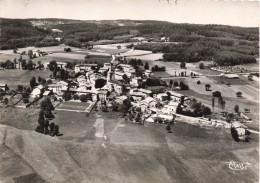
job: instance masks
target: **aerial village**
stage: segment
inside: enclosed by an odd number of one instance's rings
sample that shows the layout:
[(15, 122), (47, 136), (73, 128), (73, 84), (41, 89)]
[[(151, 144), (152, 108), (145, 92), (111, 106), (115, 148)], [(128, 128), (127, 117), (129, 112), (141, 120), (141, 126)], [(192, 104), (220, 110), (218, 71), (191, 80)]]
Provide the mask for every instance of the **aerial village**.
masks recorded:
[[(60, 135), (59, 126), (49, 122), (53, 117), (53, 110), (85, 113), (87, 117), (93, 110), (105, 112), (121, 111), (125, 119), (130, 122), (143, 125), (147, 123), (157, 123), (166, 124), (166, 131), (170, 134), (175, 120), (182, 121), (187, 123), (204, 127), (230, 128), (234, 139), (239, 140), (248, 140), (249, 131), (246, 125), (242, 124), (251, 122), (251, 119), (244, 114), (235, 110), (235, 113), (222, 112), (214, 114), (214, 103), (218, 103), (224, 110), (226, 104), (219, 91), (213, 91), (212, 106), (205, 105), (193, 97), (182, 94), (182, 90), (187, 90), (188, 86), (183, 82), (178, 83), (171, 80), (165, 81), (155, 76), (153, 70), (165, 70), (165, 67), (150, 68), (148, 63), (144, 63), (139, 59), (126, 60), (125, 56), (118, 54), (111, 56), (111, 61), (102, 65), (95, 63), (88, 63), (76, 64), (52, 61), (37, 65), (30, 66), (40, 70), (46, 69), (52, 71), (50, 78), (37, 78), (33, 77), (30, 82), (31, 88), (26, 88), (18, 84), (17, 92), (13, 93), (8, 97), (3, 97), (3, 91), (2, 96), (3, 102), (7, 104), (9, 99), (12, 105), (19, 108), (26, 108), (32, 105), (37, 105), (42, 109), (36, 130), (38, 132), (52, 135)], [(226, 70), (222, 70), (220, 77), (232, 79), (237, 79), (239, 76)], [(40, 57), (47, 54), (38, 50), (31, 52), (36, 57)], [(175, 72), (175, 76), (181, 76), (188, 77), (186, 71), (178, 73)], [(24, 65), (20, 62), (15, 64), (14, 68), (22, 69)], [(7, 84), (1, 84), (1, 90), (5, 91), (9, 90)], [(191, 72), (189, 76), (196, 79), (199, 75)], [(219, 70), (222, 68), (212, 67), (211, 70)], [(208, 83), (205, 90), (209, 90), (210, 86)], [(69, 71), (74, 71), (72, 76)], [(200, 84), (199, 80), (196, 84)], [(44, 119), (48, 119), (46, 123)]]

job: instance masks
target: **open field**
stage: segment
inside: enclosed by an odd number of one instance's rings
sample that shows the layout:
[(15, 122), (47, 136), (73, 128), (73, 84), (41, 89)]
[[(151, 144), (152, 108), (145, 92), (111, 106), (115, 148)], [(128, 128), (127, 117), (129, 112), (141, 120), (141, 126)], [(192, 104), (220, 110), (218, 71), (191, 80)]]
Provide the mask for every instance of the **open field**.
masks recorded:
[[(87, 182), (157, 182), (210, 182), (215, 179), (218, 182), (258, 182), (258, 176), (259, 167), (258, 158), (258, 137), (253, 135), (250, 143), (238, 143), (233, 140), (228, 130), (224, 129), (207, 129), (189, 125), (182, 122), (178, 122), (172, 127), (173, 133), (170, 134), (166, 132), (164, 124), (156, 124), (148, 123), (143, 126), (127, 122), (116, 113), (93, 113), (88, 117), (80, 113), (66, 112), (56, 111), (54, 122), (60, 126), (60, 130), (63, 136), (57, 137), (53, 137), (47, 136), (33, 132), (21, 130), (6, 126), (0, 126), (1, 135), (1, 144), (0, 148), (1, 152), (1, 181), (9, 182), (13, 179), (27, 180), (26, 183), (41, 182), (73, 182), (75, 183), (84, 181)], [(233, 171), (228, 168), (228, 164), (231, 160), (243, 163), (247, 161), (251, 164), (246, 170), (240, 171)], [(97, 136), (97, 132), (106, 135), (106, 140), (101, 136)], [(14, 166), (14, 160), (16, 168), (12, 168), (10, 172), (10, 167)], [(28, 177), (33, 177), (33, 181), (29, 181)], [(22, 127), (20, 124), (19, 128), (28, 128), (28, 126)]]
[(159, 72), (153, 72), (154, 75), (159, 78), (164, 77), (170, 77), (174, 76), (166, 72), (161, 71)]
[[(38, 50), (38, 49), (40, 50), (48, 53), (53, 52), (63, 52), (65, 47), (66, 48), (70, 47), (73, 50), (71, 51), (76, 51), (81, 50), (81, 49), (74, 47), (67, 46), (63, 44), (62, 44), (58, 46), (41, 47), (34, 47), (18, 48), (18, 50), (16, 51), (21, 52), (25, 51), (28, 52), (30, 50)], [(0, 53), (9, 54), (13, 54), (13, 50), (12, 49), (10, 50), (0, 50)]]
[(57, 110), (77, 111), (80, 112), (80, 111), (82, 112), (86, 111), (86, 110), (89, 106), (92, 103), (90, 102), (75, 102), (68, 101), (64, 102), (60, 103), (61, 104), (57, 106)]
[(54, 53), (47, 55), (45, 56), (47, 57), (57, 58), (55, 57), (63, 58), (77, 60), (84, 60), (84, 59), (86, 55), (82, 54), (68, 53), (64, 52), (62, 53)]
[(157, 60), (162, 59), (162, 55), (164, 54), (161, 53), (152, 53), (144, 55), (137, 56), (139, 55), (134, 56), (130, 56), (129, 58), (133, 58), (140, 59), (144, 61), (153, 61)]
[(16, 69), (12, 70), (1, 70), (0, 73), (0, 81), (3, 83), (7, 83), (9, 88), (12, 89), (16, 89), (17, 87), (17, 85), (30, 86), (30, 81), (32, 77), (35, 77), (37, 79), (39, 76), (43, 78), (49, 78), (51, 73), (50, 71), (46, 70), (40, 70), (42, 71), (36, 70), (31, 70), (33, 71), (19, 69)]
[[(17, 59), (17, 62), (20, 57), (20, 55), (18, 54), (12, 54), (14, 53), (6, 54), (0, 53), (0, 62), (6, 62), (7, 60), (14, 61), (12, 60)], [(23, 59), (27, 59), (29, 57), (27, 55), (23, 55), (22, 57)]]

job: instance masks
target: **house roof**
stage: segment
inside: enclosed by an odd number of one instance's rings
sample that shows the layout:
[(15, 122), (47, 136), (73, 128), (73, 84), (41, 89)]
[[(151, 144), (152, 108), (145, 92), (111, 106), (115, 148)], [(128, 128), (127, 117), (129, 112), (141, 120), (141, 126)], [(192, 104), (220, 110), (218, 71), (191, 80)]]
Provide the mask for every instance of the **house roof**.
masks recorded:
[(158, 97), (163, 96), (167, 97), (169, 96), (165, 93), (160, 93), (156, 95), (158, 96), (156, 97), (160, 96)]
[(143, 101), (142, 99), (142, 103), (149, 104), (150, 104), (150, 103), (155, 101), (156, 100), (151, 97), (149, 97), (145, 98)]
[(140, 88), (142, 89), (139, 89), (139, 91), (144, 93), (151, 94), (153, 92), (150, 90), (144, 89)]
[(116, 97), (116, 99), (122, 100), (123, 101), (127, 99), (128, 97), (123, 95), (123, 96)]
[(4, 87), (8, 84), (1, 83), (0, 82), (0, 87)]
[(115, 72), (116, 75), (118, 75), (122, 76), (126, 73), (122, 72)]
[(37, 88), (33, 89), (33, 91), (31, 93), (31, 95), (35, 95), (33, 96), (41, 94), (41, 90), (38, 88)]
[(180, 104), (178, 102), (170, 101), (168, 104), (168, 106), (178, 106)]
[(232, 78), (238, 78), (240, 77), (236, 74), (224, 74), (225, 77)]
[(243, 128), (247, 129), (248, 127), (238, 122), (233, 122), (232, 125), (234, 128)]
[(45, 87), (43, 85), (39, 85), (35, 88), (42, 89)]
[(68, 83), (63, 81), (59, 81), (59, 82), (55, 84), (66, 85), (67, 87)]
[(143, 93), (139, 92), (135, 92), (129, 95), (132, 96), (138, 96), (143, 97), (145, 95)]
[(49, 95), (51, 91), (45, 91), (43, 94), (43, 96), (48, 96)]

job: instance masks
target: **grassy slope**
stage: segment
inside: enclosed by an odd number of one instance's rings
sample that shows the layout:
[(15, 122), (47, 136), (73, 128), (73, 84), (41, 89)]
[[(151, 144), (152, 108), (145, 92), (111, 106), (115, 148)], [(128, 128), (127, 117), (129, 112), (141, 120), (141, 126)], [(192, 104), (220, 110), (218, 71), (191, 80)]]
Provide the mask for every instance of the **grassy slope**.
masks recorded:
[[(165, 130), (165, 125), (159, 124), (147, 124), (143, 126), (127, 123), (115, 113), (99, 113), (104, 120), (104, 129), (109, 141), (94, 137), (96, 131), (94, 126), (96, 118), (95, 111), (87, 119), (84, 114), (57, 112), (56, 117), (54, 121), (59, 124), (61, 132), (65, 135), (58, 138), (54, 138), (29, 131), (24, 131), (9, 127), (5, 132), (5, 127), (0, 126), (1, 135), (0, 139), (1, 145), (4, 137), (5, 145), (0, 146), (0, 150), (7, 152), (6, 147), (9, 152), (9, 158), (5, 160), (6, 155), (1, 154), (0, 157), (5, 166), (0, 169), (5, 170), (12, 165), (12, 160), (16, 160), (17, 164), (17, 168), (5, 173), (1, 175), (2, 180), (10, 180), (10, 178), (29, 175), (34, 176), (39, 179), (43, 179), (49, 182), (80, 182), (84, 179), (87, 182), (210, 182), (214, 180), (217, 182), (236, 182), (240, 181), (249, 182), (256, 182), (258, 178), (257, 174), (259, 165), (257, 152), (258, 142), (258, 137), (252, 136), (251, 143), (235, 143), (227, 130), (221, 129), (206, 129), (192, 126), (182, 122), (177, 122), (173, 128), (173, 134), (167, 134)], [(253, 164), (247, 170), (241, 171), (229, 171), (227, 163), (231, 160), (242, 162), (247, 161)]]

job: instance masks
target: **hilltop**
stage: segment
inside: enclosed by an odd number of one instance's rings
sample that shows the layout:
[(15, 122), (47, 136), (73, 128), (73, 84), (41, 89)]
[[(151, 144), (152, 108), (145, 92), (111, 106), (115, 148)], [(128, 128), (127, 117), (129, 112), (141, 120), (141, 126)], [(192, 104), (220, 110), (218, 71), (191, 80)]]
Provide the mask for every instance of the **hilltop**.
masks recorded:
[[(146, 50), (164, 53), (163, 59), (166, 61), (183, 62), (197, 62), (203, 60), (213, 60), (220, 65), (233, 65), (251, 63), (255, 63), (259, 55), (259, 48), (258, 44), (259, 38), (259, 28), (250, 28), (236, 27), (220, 25), (179, 24), (162, 21), (117, 20), (88, 21), (80, 20), (56, 19), (5, 19), (1, 18), (1, 29), (2, 33), (0, 41), (1, 49), (12, 49), (30, 46), (35, 46), (39, 47), (48, 46), (56, 46), (62, 43), (67, 45), (81, 48), (90, 46), (98, 42), (103, 44), (110, 43), (129, 43), (130, 48), (132, 42), (138, 41), (137, 37), (141, 38), (145, 41), (138, 45), (135, 45), (135, 49)], [(60, 41), (56, 40), (59, 36)], [(51, 31), (55, 29), (60, 31)]]

